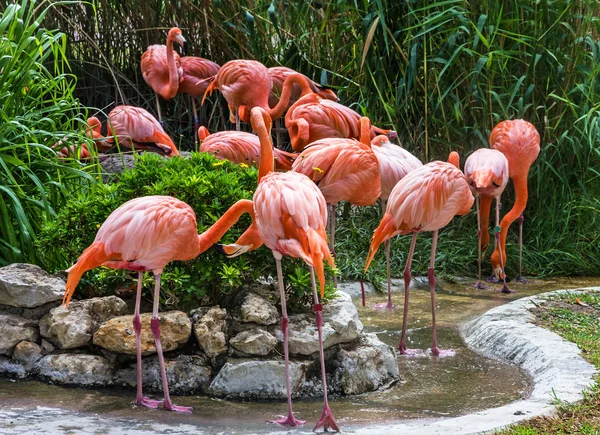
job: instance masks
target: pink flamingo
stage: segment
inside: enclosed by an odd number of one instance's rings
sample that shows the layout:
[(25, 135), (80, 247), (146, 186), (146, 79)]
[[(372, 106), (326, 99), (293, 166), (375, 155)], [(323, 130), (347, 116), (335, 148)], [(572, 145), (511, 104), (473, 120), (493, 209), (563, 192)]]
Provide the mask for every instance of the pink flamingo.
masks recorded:
[(187, 94), (191, 97), (194, 120), (194, 131), (198, 131), (200, 124), (197, 111), (196, 102), (196, 98), (204, 95), (209, 85), (207, 79), (217, 74), (221, 66), (205, 58), (190, 56), (185, 56), (180, 58), (182, 74), (178, 89), (178, 94)]
[[(338, 100), (337, 95), (331, 90), (322, 86), (305, 76), (290, 68), (283, 66), (274, 67), (268, 68), (268, 73), (272, 81), (272, 86), (268, 101), (270, 107), (275, 107), (278, 103), (283, 87), (286, 78), (293, 74), (300, 74), (306, 79), (313, 93), (317, 94), (322, 98), (334, 101)], [(288, 103), (288, 108), (298, 100), (302, 94), (302, 88), (297, 84), (293, 84), (290, 99)]]
[(440, 351), (437, 345), (435, 307), (435, 278), (434, 267), (438, 230), (448, 224), (455, 215), (464, 215), (471, 209), (474, 199), (464, 175), (459, 169), (459, 155), (453, 152), (449, 157), (449, 163), (434, 161), (412, 171), (396, 184), (390, 195), (385, 214), (373, 235), (365, 268), (366, 272), (378, 248), (383, 241), (399, 234), (413, 234), (404, 274), (405, 294), (402, 331), (399, 349), (402, 354), (407, 354), (407, 349), (405, 344), (407, 325), (409, 287), (411, 279), (411, 264), (418, 232), (432, 231), (433, 235), (428, 279), (432, 302), (432, 355), (440, 356)]

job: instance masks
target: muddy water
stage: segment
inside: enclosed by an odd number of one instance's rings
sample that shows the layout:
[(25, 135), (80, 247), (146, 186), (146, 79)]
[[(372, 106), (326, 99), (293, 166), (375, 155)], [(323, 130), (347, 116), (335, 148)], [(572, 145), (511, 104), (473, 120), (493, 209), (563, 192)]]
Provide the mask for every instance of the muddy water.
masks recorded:
[[(430, 294), (425, 285), (411, 290), (407, 347), (424, 350), (413, 357), (399, 356), (398, 363), (402, 380), (390, 389), (358, 396), (332, 398), (331, 405), (340, 425), (357, 426), (419, 418), (439, 418), (455, 416), (491, 407), (503, 405), (526, 396), (529, 388), (527, 377), (513, 366), (483, 357), (467, 349), (460, 339), (457, 329), (459, 324), (477, 316), (493, 307), (518, 298), (550, 290), (598, 285), (600, 280), (574, 279), (557, 279), (531, 282), (527, 285), (512, 285), (517, 293), (508, 296), (491, 290), (474, 290), (469, 282), (455, 283), (444, 282), (437, 292), (438, 322), (438, 341), (440, 348), (454, 350), (454, 355), (443, 358), (433, 358), (424, 351), (431, 345), (430, 306)], [(264, 421), (285, 412), (285, 402), (248, 403), (224, 401), (198, 396), (176, 397), (174, 401), (178, 404), (195, 407), (194, 415), (182, 415), (132, 406), (134, 391), (113, 389), (82, 389), (58, 387), (34, 381), (12, 381), (0, 378), (0, 411), (16, 410), (14, 425), (27, 419), (28, 412), (34, 413), (37, 406), (57, 408), (80, 415), (100, 415), (106, 419), (146, 421), (150, 424), (188, 424), (211, 432), (234, 433), (260, 433), (279, 430)], [(374, 311), (373, 304), (386, 301), (382, 295), (368, 295), (365, 307), (360, 306), (360, 299), (354, 300), (367, 331), (376, 333), (386, 343), (396, 346), (399, 340), (401, 324), (401, 311)], [(310, 429), (319, 416), (321, 408), (319, 400), (295, 401), (294, 408), (298, 417), (309, 421), (304, 430)], [(402, 293), (394, 293), (394, 302), (402, 307)], [(4, 422), (0, 421), (0, 433), (12, 433), (2, 431)]]

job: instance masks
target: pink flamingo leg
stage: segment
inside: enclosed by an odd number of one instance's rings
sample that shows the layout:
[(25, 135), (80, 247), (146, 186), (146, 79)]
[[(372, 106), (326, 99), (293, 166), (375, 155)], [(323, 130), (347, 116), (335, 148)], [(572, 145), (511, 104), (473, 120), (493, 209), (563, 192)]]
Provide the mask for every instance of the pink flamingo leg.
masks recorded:
[(152, 331), (159, 360), (163, 387), (164, 399), (164, 409), (171, 411), (187, 413), (191, 413), (193, 408), (189, 407), (172, 405), (169, 392), (163, 353), (160, 338), (160, 321), (158, 315), (158, 311), (160, 291), (160, 281), (161, 273), (155, 275), (155, 285), (153, 305), (153, 313), (151, 321), (151, 331)]
[(319, 341), (320, 361), (322, 376), (322, 381), (324, 400), (323, 410), (320, 418), (312, 431), (315, 431), (321, 427), (326, 431), (330, 428), (340, 432), (340, 429), (336, 422), (328, 403), (328, 398), (326, 377), (324, 353), (322, 334), (323, 319), (322, 318), (322, 304), (320, 304), (315, 281), (314, 268), (309, 266), (313, 290), (314, 303), (314, 309), (316, 316), (316, 321)]
[(405, 267), (404, 272), (405, 293), (403, 313), (403, 321), (400, 344), (399, 345), (399, 350), (401, 354), (407, 354), (408, 352), (405, 344), (407, 327), (408, 313), (409, 288), (411, 280), (411, 266), (418, 232), (414, 232), (410, 247), (409, 253)]
[(516, 279), (516, 281), (520, 283), (525, 284), (527, 283), (527, 280), (523, 277), (522, 272), (522, 258), (523, 236), (523, 230), (524, 216), (522, 212), (519, 218), (519, 274)]
[[(335, 230), (336, 208), (336, 204), (330, 204), (331, 208), (331, 212), (329, 216), (330, 222), (330, 242), (329, 246), (331, 254), (335, 262), (336, 255), (334, 246), (335, 238)], [(335, 288), (337, 288), (337, 277), (334, 273), (333, 279)]]
[[(391, 295), (391, 282), (390, 259), (390, 239), (386, 239), (384, 243), (386, 255), (386, 261), (387, 283), (387, 291), (388, 299), (387, 303), (383, 303), (375, 304), (374, 309), (386, 309), (391, 310), (395, 308), (392, 302)], [(381, 201), (382, 209), (382, 217), (385, 213), (387, 201), (382, 199)]]
[(305, 421), (296, 419), (293, 414), (292, 407), (291, 389), (290, 382), (289, 356), (288, 339), (288, 318), (286, 305), (285, 292), (281, 262), (282, 256), (280, 253), (274, 251), (273, 253), (276, 260), (279, 287), (280, 289), (280, 295), (282, 314), (281, 326), (284, 337), (284, 355), (285, 365), (286, 385), (288, 405), (288, 415), (279, 419), (274, 420), (270, 420), (270, 422), (289, 426), (296, 426), (304, 424)]
[(197, 133), (200, 126), (198, 115), (197, 111), (196, 100), (194, 96), (190, 95), (191, 99), (193, 112), (194, 122), (194, 132), (195, 142), (198, 146), (199, 144), (199, 138)]
[(135, 309), (133, 321), (133, 327), (135, 332), (136, 338), (137, 362), (137, 385), (136, 404), (156, 409), (163, 401), (154, 400), (144, 397), (142, 390), (143, 385), (142, 374), (141, 336), (142, 325), (140, 315), (140, 310), (142, 287), (143, 275), (143, 271), (138, 271), (138, 283), (136, 295)]
[(486, 289), (487, 287), (481, 280), (481, 265), (482, 255), (481, 244), (482, 232), (480, 218), (480, 210), (479, 195), (477, 195), (475, 199), (476, 201), (476, 208), (478, 231), (477, 230), (478, 238), (478, 280), (474, 286), (477, 289)]
[(159, 122), (164, 129), (164, 123), (162, 119), (162, 116), (160, 106), (159, 98), (157, 93), (155, 93), (156, 103), (157, 107), (157, 111), (159, 120)]
[(430, 266), (428, 270), (428, 279), (431, 296), (432, 316), (432, 354), (436, 356), (440, 356), (440, 351), (437, 345), (436, 322), (435, 292), (435, 282), (436, 282), (434, 270), (435, 257), (438, 234), (437, 230), (433, 232), (430, 262)]

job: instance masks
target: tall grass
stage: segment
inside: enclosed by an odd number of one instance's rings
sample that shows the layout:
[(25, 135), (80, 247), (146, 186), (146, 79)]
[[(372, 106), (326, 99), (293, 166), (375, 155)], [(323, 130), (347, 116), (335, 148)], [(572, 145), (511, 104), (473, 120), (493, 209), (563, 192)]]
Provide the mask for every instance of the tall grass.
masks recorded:
[[(189, 41), (189, 54), (206, 56), (220, 63), (236, 58), (254, 58), (270, 66), (282, 63), (336, 89), (343, 103), (369, 115), (377, 125), (395, 128), (403, 145), (424, 160), (444, 158), (450, 150), (459, 150), (464, 158), (475, 148), (486, 146), (490, 130), (501, 119), (524, 118), (535, 124), (542, 138), (542, 150), (530, 173), (530, 195), (525, 224), (525, 269), (531, 274), (597, 274), (600, 269), (599, 227), (600, 223), (600, 11), (595, 0), (551, 1), (518, 0), (358, 1), (287, 2), (266, 0), (234, 1), (182, 0), (178, 2), (126, 0), (96, 0), (67, 8), (52, 8), (45, 21), (67, 33), (70, 42), (64, 50), (80, 82), (77, 94), (87, 106), (103, 108), (122, 102), (153, 108), (153, 94), (140, 77), (139, 60), (142, 52), (151, 43), (164, 43), (167, 28), (178, 24)], [(474, 272), (474, 264), (464, 260), (475, 256), (474, 218), (470, 215), (447, 229), (448, 245), (441, 234), (439, 254), (448, 258), (444, 265), (460, 266), (459, 272)], [(169, 132), (185, 147), (192, 147), (188, 102), (179, 97), (165, 105)], [(379, 213), (367, 210), (353, 212), (364, 225), (356, 230), (354, 221), (340, 231), (339, 245), (365, 245)], [(345, 260), (339, 248), (341, 268), (358, 276), (363, 257)], [(517, 258), (513, 232), (510, 233), (508, 268), (514, 270)], [(505, 213), (514, 200), (510, 187), (503, 199)], [(426, 259), (426, 245), (420, 251)]]

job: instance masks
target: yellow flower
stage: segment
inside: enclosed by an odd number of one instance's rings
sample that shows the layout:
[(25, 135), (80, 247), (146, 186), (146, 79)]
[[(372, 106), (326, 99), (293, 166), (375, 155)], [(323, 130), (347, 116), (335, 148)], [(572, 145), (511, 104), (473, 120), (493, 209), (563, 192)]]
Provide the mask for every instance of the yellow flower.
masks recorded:
[(240, 166), (240, 167), (244, 168), (248, 168), (249, 166), (246, 164), (245, 163), (241, 163)]
[(312, 169), (315, 171), (322, 173), (324, 172), (323, 170), (318, 167), (313, 167)]
[(99, 228), (102, 226), (100, 224), (96, 224), (96, 228), (100, 229)]
[(226, 163), (224, 162), (226, 161), (222, 160), (221, 161), (214, 163), (213, 162), (213, 167), (216, 167), (221, 166)]

